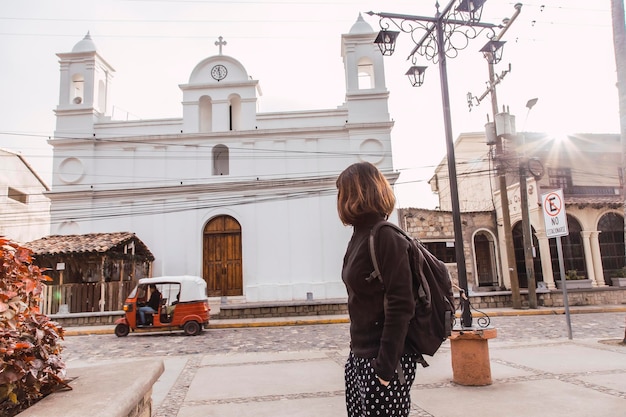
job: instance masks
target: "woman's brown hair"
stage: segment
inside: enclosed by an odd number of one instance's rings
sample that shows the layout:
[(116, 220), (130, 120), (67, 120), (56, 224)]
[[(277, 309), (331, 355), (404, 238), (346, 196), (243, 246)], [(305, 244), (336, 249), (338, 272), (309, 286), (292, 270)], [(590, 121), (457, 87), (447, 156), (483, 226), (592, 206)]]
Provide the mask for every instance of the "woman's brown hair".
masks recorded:
[(354, 225), (366, 214), (378, 214), (385, 217), (389, 216), (393, 210), (396, 200), (392, 189), (389, 183), (382, 173), (372, 164), (368, 162), (359, 162), (351, 165), (340, 174), (336, 182), (338, 192), (337, 207), (340, 220), (347, 225)]

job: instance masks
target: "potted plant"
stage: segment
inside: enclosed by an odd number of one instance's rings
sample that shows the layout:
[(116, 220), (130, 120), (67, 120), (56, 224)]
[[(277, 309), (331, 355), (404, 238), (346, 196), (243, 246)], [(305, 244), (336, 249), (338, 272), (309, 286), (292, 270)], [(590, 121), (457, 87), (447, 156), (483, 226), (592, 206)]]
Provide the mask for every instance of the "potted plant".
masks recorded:
[(618, 270), (613, 272), (611, 275), (611, 282), (612, 286), (622, 287), (626, 287), (626, 267), (622, 267), (622, 268)]
[(2, 357), (0, 364), (0, 408), (3, 412), (3, 416), (14, 416), (57, 389), (68, 386), (64, 380), (66, 366), (60, 357), (61, 347), (59, 343), (63, 336), (63, 329), (38, 311), (44, 281), (50, 280), (32, 262), (30, 250), (0, 236), (0, 353)]
[[(586, 279), (586, 277), (578, 274), (576, 269), (571, 269), (566, 271), (565, 282), (567, 289), (584, 289), (591, 288), (592, 284), (591, 279)], [(557, 288), (562, 288), (562, 280), (556, 280)]]

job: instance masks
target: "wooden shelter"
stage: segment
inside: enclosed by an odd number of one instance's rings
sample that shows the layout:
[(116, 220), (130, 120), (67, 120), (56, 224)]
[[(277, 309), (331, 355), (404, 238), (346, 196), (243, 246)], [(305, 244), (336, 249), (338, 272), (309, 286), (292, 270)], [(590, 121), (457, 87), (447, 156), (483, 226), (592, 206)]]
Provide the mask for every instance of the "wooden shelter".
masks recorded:
[(55, 235), (42, 238), (23, 245), (33, 251), (34, 264), (46, 270), (45, 274), (52, 278), (46, 289), (50, 292), (44, 311), (49, 314), (63, 311), (61, 305), (67, 305), (70, 312), (104, 311), (120, 309), (125, 296), (140, 278), (151, 277), (154, 256), (144, 243), (132, 232), (116, 232), (114, 233), (98, 233), (79, 235)]

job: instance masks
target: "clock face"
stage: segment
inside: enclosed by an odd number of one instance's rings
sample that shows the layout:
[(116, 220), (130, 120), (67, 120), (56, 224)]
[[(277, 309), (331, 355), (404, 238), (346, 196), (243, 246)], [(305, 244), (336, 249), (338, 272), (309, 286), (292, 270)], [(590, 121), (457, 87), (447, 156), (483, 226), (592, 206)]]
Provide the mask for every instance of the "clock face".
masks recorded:
[(223, 65), (219, 64), (214, 66), (211, 70), (211, 75), (215, 80), (219, 81), (223, 79), (227, 76), (227, 68)]

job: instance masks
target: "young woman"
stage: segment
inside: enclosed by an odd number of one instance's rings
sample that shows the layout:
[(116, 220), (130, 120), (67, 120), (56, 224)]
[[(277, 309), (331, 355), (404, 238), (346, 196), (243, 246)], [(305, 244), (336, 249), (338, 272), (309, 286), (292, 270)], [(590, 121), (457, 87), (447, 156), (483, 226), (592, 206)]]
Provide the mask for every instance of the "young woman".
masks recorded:
[(415, 304), (412, 291), (412, 278), (409, 261), (409, 242), (390, 227), (382, 227), (377, 236), (376, 253), (382, 277), (383, 285), (378, 279), (366, 280), (374, 269), (369, 249), (369, 237), (371, 229), (376, 223), (386, 220), (395, 207), (395, 197), (388, 181), (374, 165), (363, 162), (351, 165), (341, 173), (337, 180), (338, 196), (337, 204), (339, 217), (344, 224), (353, 226), (353, 235), (348, 245), (343, 264), (342, 277), (347, 289), (350, 321), (350, 353), (345, 366), (346, 400), (348, 417), (383, 416), (408, 416), (410, 409), (410, 389), (414, 379), (418, 356), (405, 347), (405, 339), (409, 322), (414, 313)]

